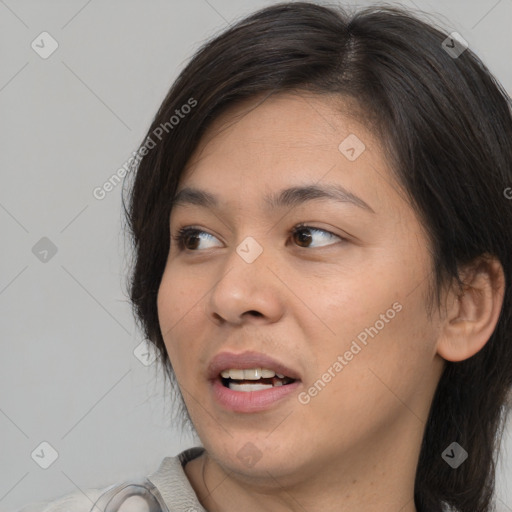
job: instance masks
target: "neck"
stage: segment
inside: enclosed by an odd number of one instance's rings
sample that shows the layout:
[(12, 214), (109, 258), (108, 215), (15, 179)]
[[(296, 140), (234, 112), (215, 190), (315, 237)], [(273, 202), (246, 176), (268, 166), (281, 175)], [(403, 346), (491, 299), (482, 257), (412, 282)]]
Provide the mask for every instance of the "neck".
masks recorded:
[(208, 512), (258, 512), (265, 510), (282, 512), (417, 512), (414, 503), (414, 483), (419, 451), (411, 455), (410, 447), (416, 445), (423, 434), (423, 425), (412, 422), (393, 443), (384, 437), (372, 446), (366, 445), (363, 451), (360, 446), (344, 452), (342, 458), (319, 457), (318, 461), (301, 463), (290, 473), (281, 468), (269, 470), (261, 467), (259, 471), (244, 472), (222, 466), (206, 451), (187, 465), (185, 469), (200, 502)]

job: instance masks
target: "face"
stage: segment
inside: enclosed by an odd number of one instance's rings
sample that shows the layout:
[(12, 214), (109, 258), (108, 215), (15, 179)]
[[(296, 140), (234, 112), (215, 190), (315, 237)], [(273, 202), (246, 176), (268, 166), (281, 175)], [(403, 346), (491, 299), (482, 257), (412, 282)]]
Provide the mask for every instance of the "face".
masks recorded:
[[(331, 100), (314, 96), (281, 94), (240, 105), (217, 120), (202, 140), (180, 180), (178, 192), (187, 187), (199, 189), (217, 197), (217, 206), (196, 200), (175, 204), (170, 216), (171, 247), (158, 295), (158, 313), (165, 344), (188, 410), (203, 445), (219, 465), (240, 475), (263, 476), (269, 472), (284, 479), (307, 475), (343, 463), (352, 468), (401, 454), (412, 461), (417, 454), (431, 399), (443, 367), (436, 350), (439, 322), (427, 316), (426, 306), (432, 267), (427, 240), (416, 214), (400, 190), (376, 140), (365, 127), (343, 113)], [(238, 355), (248, 351), (264, 354), (283, 365), (297, 377), (293, 383), (253, 392), (229, 390), (217, 379), (209, 380), (210, 361), (221, 352)], [(321, 192), (288, 192), (282, 201), (277, 200), (284, 189), (317, 186)], [(175, 238), (183, 227), (193, 227), (180, 246)], [(273, 368), (273, 362), (255, 360), (248, 366)], [(238, 368), (236, 361), (221, 363), (221, 369)], [(276, 200), (271, 204), (265, 200), (271, 195)]]

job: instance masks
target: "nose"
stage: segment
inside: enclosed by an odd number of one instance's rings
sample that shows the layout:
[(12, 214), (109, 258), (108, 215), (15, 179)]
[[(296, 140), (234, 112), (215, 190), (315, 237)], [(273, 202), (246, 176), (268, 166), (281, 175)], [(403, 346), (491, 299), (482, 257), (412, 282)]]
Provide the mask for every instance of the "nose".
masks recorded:
[(205, 304), (207, 316), (216, 323), (228, 323), (239, 325), (245, 322), (276, 322), (282, 317), (285, 307), (285, 287), (279, 277), (278, 265), (270, 250), (266, 250), (254, 239), (246, 239), (226, 259), (222, 275), (216, 280)]

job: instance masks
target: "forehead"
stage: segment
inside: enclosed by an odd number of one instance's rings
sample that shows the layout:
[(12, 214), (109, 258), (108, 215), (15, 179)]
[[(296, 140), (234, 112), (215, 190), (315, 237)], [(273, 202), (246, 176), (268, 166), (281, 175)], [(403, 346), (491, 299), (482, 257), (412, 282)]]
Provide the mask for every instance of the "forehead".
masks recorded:
[(313, 149), (336, 153), (339, 145), (333, 146), (333, 142), (340, 142), (351, 133), (357, 133), (360, 139), (373, 146), (379, 143), (366, 128), (356, 104), (333, 96), (301, 93), (278, 93), (271, 95), (260, 95), (232, 105), (212, 122), (201, 139), (186, 168), (193, 167), (203, 159), (220, 149), (235, 151), (238, 142), (245, 144), (241, 149), (248, 152), (259, 152), (263, 146), (278, 155), (281, 150), (293, 149), (300, 153)]
[[(282, 94), (253, 98), (230, 108), (212, 123), (202, 138), (182, 174), (177, 192), (179, 204), (194, 204), (218, 208), (215, 198), (226, 198), (239, 208), (253, 203), (264, 209), (281, 206), (289, 206), (314, 195), (341, 199), (374, 211), (379, 198), (385, 197), (392, 178), (379, 144), (371, 132), (352, 115), (345, 114), (354, 110), (322, 95)], [(198, 189), (211, 194), (198, 193)]]

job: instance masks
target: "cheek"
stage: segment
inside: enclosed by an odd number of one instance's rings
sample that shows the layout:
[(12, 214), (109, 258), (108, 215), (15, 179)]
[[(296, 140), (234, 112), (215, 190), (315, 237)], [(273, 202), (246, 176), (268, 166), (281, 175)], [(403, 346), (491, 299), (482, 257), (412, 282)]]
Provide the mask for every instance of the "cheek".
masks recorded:
[(175, 313), (174, 305), (176, 304), (175, 295), (176, 291), (170, 286), (170, 282), (167, 278), (168, 273), (165, 271), (158, 291), (157, 300), (157, 310), (159, 323), (163, 338), (166, 343), (169, 336), (169, 331), (175, 321), (174, 319)]
[(200, 306), (201, 288), (197, 286), (187, 277), (183, 273), (175, 272), (173, 268), (168, 265), (163, 274), (158, 293), (157, 300), (158, 317), (164, 340), (166, 339), (165, 333), (178, 330), (179, 325), (187, 320), (188, 315), (197, 314), (196, 310)]
[[(315, 414), (311, 414), (305, 409), (303, 414), (309, 414), (311, 421), (334, 431), (349, 417), (351, 426), (347, 425), (347, 429), (354, 428), (353, 435), (357, 437), (357, 425), (368, 425), (377, 428), (382, 422), (391, 421), (393, 417), (409, 410), (422, 418), (426, 414), (418, 400), (423, 390), (429, 390), (435, 343), (435, 328), (430, 325), (422, 307), (422, 303), (414, 298), (401, 299), (400, 304), (386, 299), (379, 301), (374, 297), (368, 310), (360, 313), (358, 318), (352, 317), (348, 302), (345, 309), (338, 309), (338, 323), (334, 326), (336, 333), (328, 350), (322, 351), (322, 356), (308, 380), (308, 390), (316, 395), (311, 402)], [(318, 380), (326, 381), (325, 391), (315, 392)], [(329, 369), (335, 376), (330, 378)], [(381, 321), (380, 314), (386, 319)]]
[(368, 266), (360, 272), (344, 275), (342, 279), (333, 277), (329, 285), (316, 294), (315, 311), (330, 329), (326, 336), (331, 340), (330, 349), (325, 351), (322, 360), (325, 364), (348, 352), (349, 366), (360, 368), (375, 368), (388, 366), (390, 371), (403, 371), (405, 366), (414, 368), (422, 364), (429, 364), (428, 356), (434, 353), (437, 328), (435, 320), (429, 320), (426, 309), (427, 281), (424, 276), (425, 270), (420, 264), (409, 261), (407, 266), (398, 259), (386, 262), (382, 259), (380, 265)]
[(197, 364), (202, 360), (204, 348), (200, 344), (202, 339), (206, 339), (204, 330), (211, 325), (207, 319), (204, 308), (206, 299), (204, 284), (200, 286), (198, 282), (191, 279), (189, 274), (167, 266), (163, 274), (157, 297), (157, 308), (160, 327), (169, 358), (179, 382), (185, 383), (196, 377)]
[[(357, 356), (359, 360), (359, 369), (367, 374), (365, 380), (373, 395), (384, 398), (388, 395), (391, 404), (394, 400), (412, 406), (415, 394), (429, 387), (430, 373), (435, 356), (437, 326), (428, 319), (424, 301), (420, 293), (402, 297), (387, 310), (378, 310), (379, 315), (369, 320), (367, 325), (356, 334), (356, 340), (363, 339), (365, 343), (358, 343), (361, 347), (361, 351)], [(375, 401), (374, 406), (379, 406)]]
[[(166, 348), (177, 375), (183, 363), (182, 358), (182, 344), (180, 342), (183, 338), (182, 332), (186, 326), (189, 314), (193, 314), (193, 304), (198, 301), (193, 301), (189, 294), (185, 292), (184, 284), (174, 277), (167, 269), (163, 275), (157, 297), (157, 307), (159, 323)], [(190, 331), (187, 331), (189, 340), (192, 337)]]

